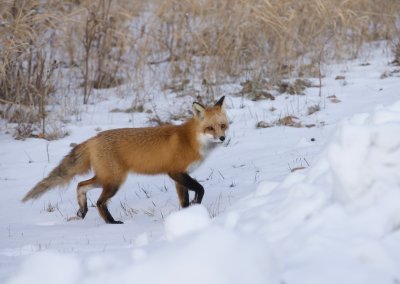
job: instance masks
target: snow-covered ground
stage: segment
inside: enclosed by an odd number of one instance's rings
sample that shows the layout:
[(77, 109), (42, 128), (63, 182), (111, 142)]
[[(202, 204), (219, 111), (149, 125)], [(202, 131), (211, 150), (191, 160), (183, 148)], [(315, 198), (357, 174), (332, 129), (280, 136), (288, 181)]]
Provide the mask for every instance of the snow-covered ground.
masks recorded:
[[(70, 135), (60, 140), (49, 142), (39, 139), (15, 140), (7, 133), (5, 123), (0, 136), (0, 185), (3, 195), (0, 210), (0, 283), (62, 284), (83, 283), (228, 283), (302, 283), (306, 284), (321, 283), (400, 283), (400, 85), (399, 68), (388, 64), (391, 56), (377, 48), (361, 59), (332, 66), (326, 70), (321, 97), (318, 88), (307, 88), (305, 96), (278, 95), (274, 101), (251, 101), (229, 94), (240, 90), (239, 82), (222, 88), (227, 96), (227, 108), (231, 122), (229, 143), (215, 151), (193, 175), (205, 188), (203, 204), (180, 211), (173, 183), (165, 176), (145, 176), (131, 175), (109, 205), (114, 218), (124, 221), (125, 225), (106, 225), (99, 216), (95, 207), (90, 207), (85, 220), (70, 220), (77, 211), (75, 187), (79, 178), (64, 189), (51, 191), (35, 202), (23, 204), (19, 200), (66, 155), (72, 142), (79, 143), (105, 129), (146, 125), (147, 114), (110, 113), (111, 109), (129, 106), (131, 98), (108, 95), (82, 113), (80, 121), (71, 120), (67, 127)], [(315, 126), (297, 128), (283, 126), (255, 129), (258, 121), (272, 122), (286, 115), (296, 116), (302, 124)], [(155, 99), (159, 110), (167, 111), (177, 104), (171, 97), (162, 95)], [(97, 200), (99, 189), (89, 192), (89, 205)], [(320, 105), (320, 110), (307, 116), (307, 107)], [(335, 80), (338, 75), (345, 77)]]

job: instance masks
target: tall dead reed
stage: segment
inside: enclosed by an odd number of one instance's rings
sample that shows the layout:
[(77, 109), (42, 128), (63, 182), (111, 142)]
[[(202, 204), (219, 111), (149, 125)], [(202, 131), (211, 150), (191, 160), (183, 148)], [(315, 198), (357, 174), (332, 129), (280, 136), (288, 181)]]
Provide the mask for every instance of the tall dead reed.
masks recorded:
[(167, 0), (160, 1), (154, 13), (156, 19), (150, 32), (154, 40), (152, 46), (156, 55), (163, 54), (164, 58), (172, 63), (178, 61), (189, 69), (186, 73), (197, 74), (207, 82), (222, 82), (230, 77), (250, 73), (258, 77), (266, 76), (279, 79), (283, 76), (316, 75), (320, 62), (343, 58), (353, 58), (357, 56), (364, 43), (377, 40), (386, 40), (398, 35), (397, 23), (399, 19), (400, 9), (400, 2), (387, 0), (380, 1), (362, 0), (347, 1), (343, 0), (312, 0), (308, 1), (288, 0), (222, 0), (218, 1), (206, 0), (199, 1), (193, 0)]
[(30, 134), (31, 124), (40, 122), (43, 134), (45, 131), (47, 97), (54, 92), (54, 87), (52, 76), (54, 69), (52, 47), (52, 41), (54, 37), (54, 31), (58, 24), (57, 15), (53, 11), (50, 4), (44, 4), (38, 0), (1, 1), (0, 14), (0, 99), (3, 115), (11, 121), (18, 123), (17, 134), (23, 137)]

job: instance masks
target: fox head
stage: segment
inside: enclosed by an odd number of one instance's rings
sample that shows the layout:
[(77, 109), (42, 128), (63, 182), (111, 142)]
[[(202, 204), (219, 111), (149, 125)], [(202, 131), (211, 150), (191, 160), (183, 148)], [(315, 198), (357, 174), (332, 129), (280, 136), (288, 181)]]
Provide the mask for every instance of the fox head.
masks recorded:
[(194, 116), (199, 122), (199, 140), (204, 146), (212, 144), (221, 143), (225, 140), (227, 131), (229, 126), (228, 123), (228, 119), (226, 115), (224, 102), (225, 96), (222, 96), (214, 106), (210, 107), (206, 107), (201, 104), (197, 102), (193, 103), (193, 110)]

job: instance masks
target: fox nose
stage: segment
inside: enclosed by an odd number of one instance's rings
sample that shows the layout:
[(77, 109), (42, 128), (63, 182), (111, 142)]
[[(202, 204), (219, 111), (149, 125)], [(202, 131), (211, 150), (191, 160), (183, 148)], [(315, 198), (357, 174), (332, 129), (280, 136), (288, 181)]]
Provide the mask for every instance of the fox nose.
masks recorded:
[(221, 139), (219, 140), (223, 142), (225, 140), (225, 136), (221, 136), (219, 139)]

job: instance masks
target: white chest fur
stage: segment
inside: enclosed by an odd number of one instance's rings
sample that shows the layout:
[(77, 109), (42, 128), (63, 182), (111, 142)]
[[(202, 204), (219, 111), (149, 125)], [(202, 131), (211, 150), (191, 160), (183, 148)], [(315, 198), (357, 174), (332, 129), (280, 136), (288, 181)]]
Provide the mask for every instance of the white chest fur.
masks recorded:
[(201, 157), (201, 159), (194, 162), (189, 165), (187, 169), (187, 172), (191, 172), (198, 168), (201, 165), (204, 160), (212, 151), (220, 143), (216, 143), (214, 138), (209, 134), (200, 134), (198, 138), (199, 143), (200, 145), (199, 149), (199, 153)]
[(187, 169), (187, 172), (190, 173), (197, 169), (201, 164), (203, 161), (204, 160), (200, 160), (196, 161), (190, 164)]
[(204, 159), (210, 154), (212, 150), (214, 150), (217, 145), (218, 145), (220, 141), (216, 141), (212, 135), (208, 134), (200, 134), (198, 137), (198, 139), (200, 146), (199, 152), (203, 159)]

